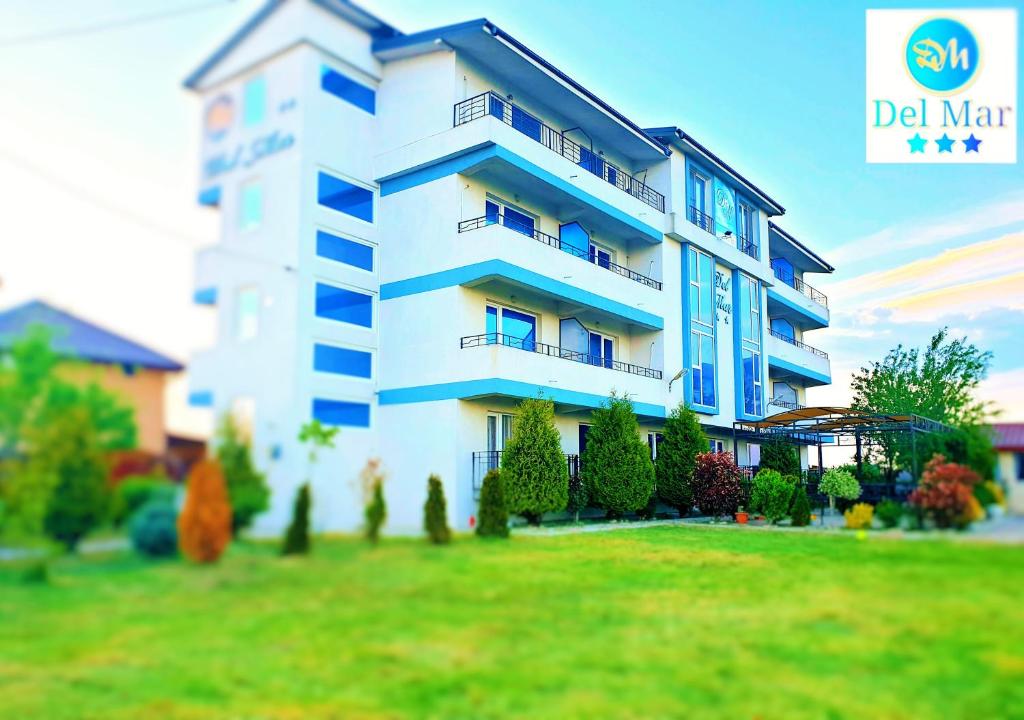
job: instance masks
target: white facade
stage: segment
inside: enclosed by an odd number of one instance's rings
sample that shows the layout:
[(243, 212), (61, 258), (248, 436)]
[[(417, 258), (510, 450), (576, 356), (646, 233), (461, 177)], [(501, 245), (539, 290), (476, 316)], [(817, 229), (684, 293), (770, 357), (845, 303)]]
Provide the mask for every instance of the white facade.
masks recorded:
[[(313, 478), (315, 530), (353, 530), (362, 518), (356, 476), (371, 456), (383, 460), (391, 531), (419, 529), (428, 473), (441, 475), (453, 526), (465, 529), (475, 513), (474, 486), (522, 397), (552, 397), (565, 453), (575, 456), (590, 413), (612, 390), (630, 395), (645, 433), (656, 434), (667, 412), (683, 401), (695, 405), (710, 434), (732, 451), (732, 423), (775, 413), (770, 399), (802, 403), (806, 386), (830, 381), (828, 359), (803, 346), (804, 332), (828, 325), (828, 309), (803, 283), (803, 274), (832, 269), (768, 220), (783, 208), (680, 130), (638, 128), (492, 24), (480, 21), (405, 36), (348, 3), (330, 0), (273, 1), (186, 82), (201, 96), (205, 114), (199, 199), (222, 213), (221, 240), (196, 258), (196, 299), (218, 314), (217, 345), (194, 358), (189, 372), (193, 402), (216, 413), (235, 412), (250, 424), (258, 464), (268, 472), (274, 501), (255, 529), (275, 533), (287, 522), (295, 489), (310, 473), (297, 430), (312, 417), (342, 426), (336, 448), (322, 458)], [(696, 328), (709, 335), (712, 352), (696, 360), (691, 342)], [(757, 464), (757, 449), (736, 442), (738, 464)], [(711, 275), (687, 270), (698, 252)], [(749, 289), (756, 302), (749, 308), (740, 293)]]

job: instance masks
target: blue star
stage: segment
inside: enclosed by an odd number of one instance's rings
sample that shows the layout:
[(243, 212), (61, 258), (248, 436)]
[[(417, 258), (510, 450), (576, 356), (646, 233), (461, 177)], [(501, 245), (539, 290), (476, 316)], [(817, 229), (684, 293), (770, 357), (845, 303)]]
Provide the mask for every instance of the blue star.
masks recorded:
[(924, 153), (925, 144), (927, 143), (927, 140), (921, 137), (919, 133), (916, 133), (914, 137), (911, 138), (907, 141), (910, 145), (910, 153)]
[(976, 139), (972, 132), (968, 139), (963, 140), (966, 147), (966, 152), (979, 152), (979, 146), (982, 141), (980, 139)]
[(952, 153), (952, 148), (955, 141), (954, 139), (950, 138), (944, 133), (943, 137), (935, 140), (935, 141), (938, 146), (938, 153), (947, 152)]

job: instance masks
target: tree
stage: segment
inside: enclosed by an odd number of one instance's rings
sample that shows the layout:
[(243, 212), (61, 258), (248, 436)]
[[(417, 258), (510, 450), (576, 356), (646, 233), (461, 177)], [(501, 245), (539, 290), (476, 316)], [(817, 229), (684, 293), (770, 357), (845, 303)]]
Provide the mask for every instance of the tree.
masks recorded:
[[(918, 456), (927, 457), (934, 452), (947, 451), (955, 461), (968, 462), (980, 472), (991, 471), (994, 455), (990, 440), (981, 428), (987, 409), (986, 404), (976, 398), (976, 390), (987, 375), (993, 353), (979, 349), (964, 338), (949, 339), (948, 328), (943, 328), (933, 336), (923, 351), (898, 345), (880, 362), (873, 362), (853, 375), (851, 386), (854, 409), (887, 414), (915, 414), (947, 424), (957, 429), (952, 435), (936, 434), (919, 436)], [(878, 433), (870, 454), (884, 464), (887, 480), (891, 481), (900, 468), (916, 468), (913, 443), (892, 433)]]
[(298, 490), (293, 505), (292, 519), (286, 531), (282, 551), (282, 555), (308, 554), (310, 547), (309, 520), (311, 501), (311, 491), (308, 483), (303, 483)]
[(366, 538), (372, 543), (376, 544), (379, 539), (380, 531), (383, 526), (387, 516), (386, 504), (384, 499), (383, 490), (383, 483), (378, 480), (374, 485), (371, 500), (366, 506), (364, 512)]
[(790, 511), (792, 525), (798, 527), (806, 526), (810, 524), (810, 504), (806, 489), (803, 483), (799, 483), (794, 490), (794, 497), (792, 507)]
[(772, 436), (765, 444), (761, 446), (759, 470), (769, 469), (777, 471), (782, 475), (800, 475), (801, 470), (799, 454), (795, 447), (779, 436)]
[(693, 481), (695, 502), (702, 514), (715, 518), (734, 514), (742, 500), (743, 493), (739, 480), (739, 471), (731, 453), (717, 453), (710, 452), (697, 455)]
[(431, 474), (428, 479), (428, 490), (427, 499), (424, 506), (424, 528), (430, 541), (435, 544), (446, 544), (450, 542), (451, 532), (447, 522), (446, 502), (442, 483), (438, 476)]
[(505, 538), (509, 537), (508, 516), (504, 498), (502, 472), (493, 468), (485, 475), (479, 501), (478, 516), (478, 522), (475, 533), (480, 537), (492, 537)]
[(253, 463), (250, 439), (244, 436), (233, 416), (229, 413), (224, 416), (218, 429), (216, 455), (224, 473), (233, 514), (232, 521), (233, 534), (237, 536), (239, 531), (250, 526), (254, 517), (269, 507), (270, 492), (266, 482), (265, 475), (257, 471)]
[(708, 441), (695, 412), (687, 406), (681, 404), (670, 413), (666, 420), (661, 439), (658, 443), (655, 470), (657, 493), (663, 502), (677, 509), (681, 517), (688, 515), (693, 505), (692, 477), (696, 464), (696, 455), (707, 451)]
[(531, 524), (538, 525), (543, 513), (564, 510), (568, 501), (568, 470), (566, 458), (562, 452), (559, 433), (554, 425), (554, 405), (552, 401), (538, 397), (524, 399), (518, 406), (512, 433), (501, 456), (501, 471), (506, 503), (509, 512), (523, 516)]
[(579, 513), (586, 508), (588, 503), (588, 498), (586, 485), (578, 472), (570, 474), (568, 489), (568, 501), (566, 507), (567, 511), (573, 513), (575, 523), (579, 523)]
[(48, 499), (43, 524), (47, 534), (65, 546), (68, 551), (73, 551), (88, 532), (102, 523), (107, 517), (109, 498), (107, 483), (108, 470), (104, 456), (99, 447), (88, 411), (80, 406), (53, 420), (54, 424), (45, 433), (47, 439), (30, 462), (41, 475), (51, 475), (50, 485), (53, 489)]
[(654, 469), (647, 444), (641, 439), (639, 425), (630, 400), (625, 396), (618, 396), (613, 392), (604, 405), (592, 412), (593, 423), (588, 431), (586, 448), (581, 458), (581, 471), (590, 498), (613, 516), (644, 508), (654, 490)]
[(212, 460), (201, 460), (193, 466), (188, 478), (185, 502), (177, 522), (180, 549), (186, 557), (197, 563), (211, 563), (217, 560), (226, 548), (232, 536), (231, 525), (232, 514), (222, 471), (218, 463)]
[(852, 501), (860, 497), (861, 488), (859, 483), (852, 473), (840, 468), (832, 468), (825, 472), (818, 486), (818, 491), (829, 496), (830, 508), (834, 509), (836, 498)]

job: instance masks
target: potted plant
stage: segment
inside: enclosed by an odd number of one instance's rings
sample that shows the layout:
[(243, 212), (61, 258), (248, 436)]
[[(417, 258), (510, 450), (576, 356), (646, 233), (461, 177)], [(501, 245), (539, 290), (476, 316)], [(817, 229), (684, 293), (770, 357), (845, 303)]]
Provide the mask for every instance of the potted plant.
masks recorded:
[(745, 507), (741, 505), (737, 510), (735, 514), (735, 519), (738, 524), (747, 524), (749, 517)]

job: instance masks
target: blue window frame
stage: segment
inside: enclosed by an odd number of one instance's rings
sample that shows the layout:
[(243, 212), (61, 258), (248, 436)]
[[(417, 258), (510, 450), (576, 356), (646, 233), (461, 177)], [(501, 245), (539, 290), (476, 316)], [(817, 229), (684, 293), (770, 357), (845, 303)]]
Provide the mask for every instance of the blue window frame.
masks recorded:
[(321, 171), (318, 174), (318, 201), (321, 205), (357, 218), (372, 223), (374, 214), (373, 203), (373, 192), (365, 188), (355, 185)]
[(714, 303), (714, 261), (710, 256), (691, 247), (688, 252), (690, 336), (691, 393), (692, 404), (717, 409), (716, 372), (715, 312)]
[(321, 89), (371, 114), (375, 114), (375, 91), (371, 88), (364, 85), (354, 80), (325, 65), (321, 65)]
[(370, 424), (370, 406), (365, 403), (314, 398), (312, 404), (312, 417), (325, 425), (369, 428)]
[(316, 238), (316, 252), (318, 256), (368, 271), (373, 271), (373, 247), (322, 231), (318, 230)]
[(761, 290), (759, 281), (743, 274), (738, 274), (739, 306), (743, 411), (746, 415), (760, 417), (763, 413), (763, 390), (761, 340)]
[(243, 126), (252, 127), (263, 122), (266, 115), (266, 82), (264, 76), (257, 76), (246, 82), (243, 88)]
[(515, 209), (503, 202), (493, 199), (487, 199), (485, 203), (485, 216), (488, 223), (494, 224), (499, 223), (515, 231), (533, 237), (536, 227), (536, 219), (530, 215)]
[(313, 367), (316, 371), (347, 376), (370, 379), (372, 374), (372, 352), (339, 347), (315, 342), (314, 347)]
[(348, 323), (368, 328), (373, 327), (373, 299), (371, 295), (318, 282), (316, 286), (316, 305), (315, 312), (317, 317)]
[(488, 339), (489, 343), (498, 342), (499, 333), (501, 337), (500, 342), (508, 346), (530, 351), (534, 351), (536, 347), (536, 316), (514, 310), (510, 308), (487, 305), (486, 310), (486, 320)]

